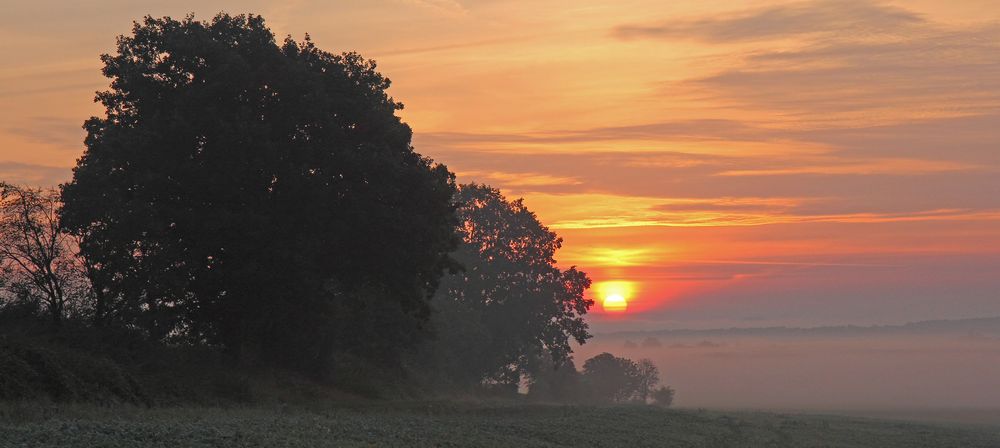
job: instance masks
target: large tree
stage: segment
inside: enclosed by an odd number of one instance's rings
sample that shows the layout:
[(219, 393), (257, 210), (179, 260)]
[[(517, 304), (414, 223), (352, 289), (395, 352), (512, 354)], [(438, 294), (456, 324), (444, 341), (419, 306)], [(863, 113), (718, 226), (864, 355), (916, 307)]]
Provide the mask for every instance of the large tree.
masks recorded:
[(385, 93), (390, 81), (377, 72), (375, 64), (353, 53), (336, 55), (317, 49), (308, 37), (301, 43), (288, 38), (279, 45), (261, 17), (222, 15), (207, 22), (148, 17), (117, 41), (117, 54), (102, 55), (104, 75), (111, 79), (111, 89), (96, 95), (107, 114), (86, 121), (86, 150), (75, 169), (73, 181), (63, 186), (63, 225), (82, 238), (81, 251), (95, 274), (95, 287), (110, 297), (109, 320), (144, 330), (153, 338), (180, 337), (224, 346), (240, 354), (310, 368), (323, 367), (333, 352), (345, 351), (380, 360), (392, 360), (398, 349), (416, 340), (429, 314), (428, 301), (454, 247), (453, 174), (412, 150), (410, 128), (394, 113), (403, 106)]
[(435, 299), (438, 355), (442, 357), (446, 372), (460, 383), (497, 383), (516, 388), (523, 374), (528, 373), (533, 361), (544, 354), (556, 364), (563, 364), (571, 352), (571, 342), (584, 343), (590, 336), (584, 317), (593, 302), (583, 295), (591, 282), (585, 273), (573, 267), (563, 270), (556, 266), (555, 253), (561, 246), (562, 239), (542, 224), (520, 199), (509, 202), (497, 189), (484, 185), (470, 184), (460, 186), (457, 198), (458, 232), (462, 242), (454, 257), (464, 267), (461, 271), (445, 277)]

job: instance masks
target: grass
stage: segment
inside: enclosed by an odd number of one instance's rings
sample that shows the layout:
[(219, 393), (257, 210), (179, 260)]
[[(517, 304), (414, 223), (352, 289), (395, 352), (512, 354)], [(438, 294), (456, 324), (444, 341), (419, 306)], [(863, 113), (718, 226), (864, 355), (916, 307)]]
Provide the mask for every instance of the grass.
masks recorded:
[(423, 446), (446, 447), (482, 446), (553, 447), (883, 447), (963, 447), (1000, 447), (1000, 426), (934, 425), (847, 417), (751, 412), (723, 412), (632, 407), (549, 406), (508, 403), (417, 402), (359, 402), (337, 405), (311, 404), (235, 407), (172, 407), (150, 408), (121, 405), (110, 407), (76, 404), (51, 405), (33, 402), (0, 404), (0, 447), (136, 447), (318, 447)]

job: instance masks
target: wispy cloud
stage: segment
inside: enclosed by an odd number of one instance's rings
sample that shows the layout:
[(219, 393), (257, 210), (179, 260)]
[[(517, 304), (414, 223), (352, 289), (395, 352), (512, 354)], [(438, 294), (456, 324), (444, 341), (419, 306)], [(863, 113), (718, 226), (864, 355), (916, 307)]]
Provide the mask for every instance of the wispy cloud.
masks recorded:
[(462, 2), (457, 0), (399, 0), (401, 3), (406, 4), (413, 5), (449, 15), (463, 15), (468, 13), (468, 10)]
[(769, 176), (810, 174), (821, 175), (888, 175), (892, 176), (907, 175), (941, 172), (962, 171), (978, 169), (976, 165), (949, 161), (908, 159), (886, 159), (854, 160), (831, 157), (823, 164), (811, 164), (807, 161), (803, 164), (790, 163), (783, 166), (778, 166), (736, 169), (718, 172), (718, 176)]
[(857, 212), (845, 213), (817, 212), (821, 207), (802, 208), (812, 200), (795, 198), (723, 198), (701, 199), (621, 196), (591, 193), (578, 194), (534, 194), (529, 204), (542, 204), (545, 209), (563, 210), (561, 213), (550, 213), (546, 217), (550, 227), (557, 229), (585, 229), (639, 227), (734, 227), (791, 224), (825, 223), (866, 224), (930, 221), (1000, 221), (1000, 209), (968, 209), (946, 208), (891, 212)]
[(34, 142), (56, 146), (70, 150), (78, 151), (82, 149), (85, 133), (82, 127), (82, 120), (69, 119), (58, 117), (40, 116), (38, 117), (27, 117), (5, 128), (6, 133), (30, 140)]
[(21, 185), (40, 186), (51, 187), (66, 181), (71, 177), (72, 173), (71, 169), (67, 167), (56, 167), (13, 162), (4, 162), (0, 161), (0, 181)]
[(879, 33), (896, 33), (903, 29), (925, 22), (921, 17), (904, 9), (864, 0), (823, 1), (803, 2), (740, 12), (719, 17), (668, 20), (654, 23), (621, 25), (613, 29), (613, 36), (624, 39), (654, 38), (659, 39), (693, 39), (716, 43), (726, 43), (772, 39), (779, 39), (824, 33), (851, 35)]
[(484, 183), (489, 183), (496, 186), (517, 187), (565, 186), (578, 185), (582, 183), (579, 179), (572, 177), (554, 176), (549, 174), (529, 172), (476, 171), (459, 171), (456, 174), (460, 181), (475, 180)]
[(825, 223), (842, 223), (865, 224), (893, 223), (923, 221), (958, 221), (967, 220), (984, 221), (1000, 221), (1000, 210), (984, 211), (949, 209), (940, 209), (908, 214), (876, 213), (867, 213), (819, 215), (783, 215), (709, 212), (693, 213), (685, 212), (681, 213), (641, 214), (629, 216), (615, 216), (593, 217), (576, 220), (558, 221), (549, 226), (555, 229), (588, 229), (634, 227), (713, 227), (756, 226), (782, 224)]
[(743, 64), (703, 78), (673, 84), (666, 88), (664, 95), (694, 95), (708, 100), (732, 103), (745, 107), (778, 112), (784, 119), (803, 124), (830, 126), (894, 123), (932, 118), (995, 113), (1000, 107), (1000, 59), (994, 56), (1000, 52), (1000, 26), (990, 26), (952, 29), (928, 25), (905, 32), (899, 39), (845, 39), (821, 40), (795, 50), (777, 50), (757, 52), (745, 57)]
[(419, 134), (419, 138), (431, 145), (438, 144), (446, 144), (460, 146), (480, 145), (480, 147), (508, 144), (547, 144), (620, 141), (624, 140), (637, 141), (693, 140), (702, 141), (756, 141), (771, 138), (765, 130), (745, 122), (721, 119), (699, 119), (695, 120), (679, 120), (623, 126), (615, 126), (562, 130), (544, 130), (502, 133), (432, 132)]
[(421, 55), (427, 53), (445, 52), (447, 51), (471, 49), (486, 47), (508, 45), (520, 42), (530, 41), (545, 36), (543, 35), (517, 35), (470, 41), (453, 42), (412, 47), (390, 48), (379, 50), (373, 50), (367, 53), (375, 57), (401, 56), (404, 55)]

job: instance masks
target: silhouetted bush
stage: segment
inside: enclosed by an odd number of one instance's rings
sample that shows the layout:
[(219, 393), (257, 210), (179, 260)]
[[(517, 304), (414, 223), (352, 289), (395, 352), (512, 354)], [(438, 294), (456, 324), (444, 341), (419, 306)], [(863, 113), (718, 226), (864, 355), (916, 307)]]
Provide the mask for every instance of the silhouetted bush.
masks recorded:
[(659, 370), (649, 359), (642, 359), (638, 362), (622, 357), (616, 357), (609, 353), (603, 353), (585, 361), (581, 378), (582, 388), (582, 396), (587, 400), (600, 403), (616, 403), (635, 402), (645, 404), (659, 381)]
[(548, 402), (575, 402), (581, 400), (583, 391), (581, 385), (580, 373), (576, 369), (574, 362), (570, 357), (558, 363), (546, 352), (532, 365), (528, 383), (528, 398), (539, 401)]
[(662, 386), (651, 391), (651, 398), (654, 405), (665, 407), (670, 407), (673, 402), (675, 394), (675, 390), (668, 386)]
[(39, 345), (25, 341), (13, 342), (5, 337), (0, 343), (0, 399), (47, 398), (58, 401), (98, 401), (141, 402), (142, 394), (135, 380), (116, 363), (104, 357), (90, 353), (78, 352), (64, 348)]

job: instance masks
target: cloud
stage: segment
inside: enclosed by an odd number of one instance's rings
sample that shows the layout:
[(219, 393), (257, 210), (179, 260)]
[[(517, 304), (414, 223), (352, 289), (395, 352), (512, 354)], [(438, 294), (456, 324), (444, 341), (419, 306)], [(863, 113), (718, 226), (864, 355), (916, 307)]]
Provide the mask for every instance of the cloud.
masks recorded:
[(531, 132), (493, 133), (437, 132), (422, 133), (417, 135), (421, 145), (434, 146), (445, 145), (461, 147), (498, 148), (529, 144), (587, 143), (629, 140), (634, 141), (692, 140), (699, 141), (757, 141), (769, 138), (765, 130), (744, 122), (720, 119), (696, 119), (659, 122), (624, 126), (614, 126), (569, 130), (542, 130)]
[(860, 0), (846, 1), (822, 0), (787, 4), (728, 14), (647, 24), (626, 24), (613, 29), (613, 35), (625, 39), (694, 39), (708, 44), (737, 43), (742, 45), (728, 55), (734, 63), (716, 73), (690, 80), (666, 83), (662, 95), (773, 113), (774, 120), (814, 129), (833, 126), (890, 123), (931, 118), (991, 114), (1000, 108), (1000, 43), (1000, 25), (993, 23), (952, 25), (927, 19), (906, 9), (881, 2)]
[(688, 213), (711, 212), (746, 213), (775, 212), (784, 212), (798, 207), (804, 201), (795, 199), (781, 198), (715, 198), (711, 199), (701, 199), (678, 201), (654, 206), (654, 210), (673, 213), (677, 212)]
[(579, 179), (572, 177), (553, 176), (549, 174), (528, 172), (477, 171), (462, 171), (455, 173), (460, 180), (465, 181), (472, 179), (485, 183), (493, 184), (494, 186), (519, 187), (575, 186), (582, 183)]
[(463, 3), (457, 0), (402, 0), (402, 3), (416, 6), (428, 9), (440, 13), (453, 16), (458, 16), (467, 14), (468, 10), (463, 4)]
[(967, 163), (996, 168), (1000, 166), (1000, 133), (996, 132), (996, 124), (1000, 122), (1000, 111), (988, 114), (907, 121), (903, 123), (802, 131), (789, 138), (807, 139), (813, 142), (836, 148), (838, 155), (849, 158), (870, 157), (887, 157), (892, 158), (905, 157), (939, 161), (943, 163)]
[(976, 165), (948, 161), (909, 159), (867, 159), (853, 160), (842, 158), (829, 157), (825, 164), (797, 164), (793, 163), (778, 167), (766, 167), (737, 169), (719, 172), (719, 176), (772, 176), (809, 174), (828, 175), (907, 175), (940, 172), (961, 171), (977, 169)]
[(1000, 57), (1000, 25), (954, 29), (925, 26), (893, 39), (820, 40), (795, 50), (767, 50), (746, 55), (741, 64), (710, 76), (668, 85), (663, 95), (686, 95), (751, 109), (777, 112), (779, 118), (816, 128), (845, 125), (884, 124), (940, 118), (992, 114), (1000, 107)]
[(77, 151), (82, 150), (85, 133), (82, 127), (82, 121), (74, 119), (46, 116), (27, 117), (18, 124), (6, 127), (5, 131), (9, 134), (18, 136), (31, 141), (60, 147)]
[(0, 161), (0, 181), (6, 182), (19, 185), (25, 185), (47, 187), (52, 187), (69, 180), (72, 176), (72, 172), (70, 168), (46, 166), (14, 162), (4, 162)]
[(585, 247), (565, 247), (560, 252), (560, 257), (565, 256), (591, 267), (606, 266), (622, 267), (627, 266), (648, 266), (656, 262), (663, 255), (649, 248), (602, 247), (583, 246)]
[(650, 24), (627, 24), (614, 28), (612, 35), (622, 39), (693, 39), (716, 43), (777, 39), (822, 33), (845, 35), (896, 33), (900, 30), (924, 23), (920, 16), (900, 8), (867, 1), (828, 1), (803, 2), (736, 13), (720, 17), (673, 20)]
[(460, 50), (505, 45), (537, 39), (546, 35), (518, 35), (516, 36), (508, 36), (497, 38), (433, 45), (377, 50), (373, 50), (368, 53), (375, 57), (382, 57), (406, 55), (419, 55), (427, 53), (443, 52), (455, 50)]
[(22, 96), (32, 96), (70, 91), (78, 91), (90, 89), (92, 91), (97, 91), (102, 86), (98, 83), (88, 82), (65, 82), (65, 83), (29, 88), (11, 88), (0, 91), (0, 98), (8, 98)]
[[(543, 217), (552, 229), (586, 229), (648, 227), (731, 227), (820, 223), (867, 224), (936, 221), (1000, 221), (1000, 209), (935, 208), (893, 212), (889, 211), (840, 213), (832, 211), (822, 211), (822, 207), (816, 207), (818, 211), (806, 214), (796, 208), (808, 202), (794, 198), (756, 198), (752, 197), (711, 199), (624, 196), (594, 193), (560, 194), (536, 193), (530, 199), (529, 206), (559, 212), (547, 212)], [(733, 209), (733, 204), (744, 206)]]

